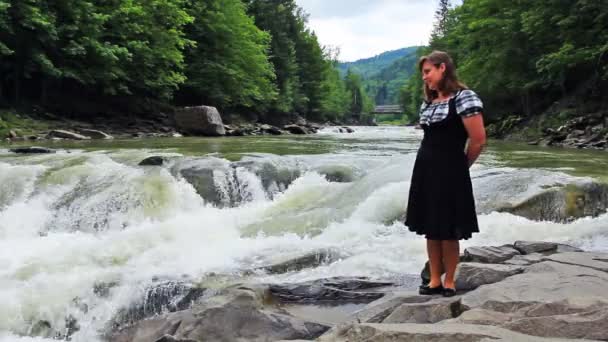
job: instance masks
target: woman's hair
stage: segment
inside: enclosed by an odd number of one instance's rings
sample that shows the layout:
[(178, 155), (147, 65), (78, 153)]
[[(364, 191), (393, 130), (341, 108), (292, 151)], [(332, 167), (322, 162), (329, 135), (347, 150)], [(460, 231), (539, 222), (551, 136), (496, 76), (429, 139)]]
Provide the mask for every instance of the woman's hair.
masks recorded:
[[(454, 64), (450, 56), (445, 52), (435, 50), (429, 54), (420, 58), (418, 64), (419, 69), (422, 73), (423, 64), (427, 61), (431, 63), (436, 67), (439, 67), (442, 63), (445, 64), (445, 71), (443, 77), (438, 85), (438, 89), (445, 93), (454, 93), (463, 89), (469, 89), (466, 85), (459, 81), (456, 72)], [(437, 90), (430, 89), (426, 83), (424, 83), (423, 88), (426, 102), (430, 102), (439, 96)]]

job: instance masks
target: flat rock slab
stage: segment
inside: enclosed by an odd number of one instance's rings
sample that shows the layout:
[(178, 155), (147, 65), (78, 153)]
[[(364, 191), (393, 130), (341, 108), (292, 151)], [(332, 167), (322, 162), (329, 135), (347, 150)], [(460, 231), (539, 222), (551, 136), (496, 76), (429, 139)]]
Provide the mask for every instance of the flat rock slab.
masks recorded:
[(408, 323), (400, 324), (383, 324), (366, 323), (362, 324), (351, 324), (334, 328), (316, 340), (322, 342), (361, 342), (386, 341), (431, 342), (493, 342), (497, 341), (514, 342), (556, 342), (579, 341), (579, 340), (545, 338), (526, 335), (498, 327), (466, 324), (422, 324)]
[(544, 257), (543, 260), (557, 262), (565, 264), (582, 266), (601, 271), (608, 272), (608, 253), (589, 253), (571, 252), (569, 253), (559, 253)]
[(485, 263), (501, 263), (512, 258), (516, 255), (520, 255), (520, 252), (514, 248), (509, 246), (484, 246), (482, 247), (470, 247), (465, 249), (464, 254), (463, 261)]
[(550, 242), (538, 241), (516, 241), (513, 247), (523, 254), (542, 253), (550, 253), (575, 252), (582, 252), (582, 250), (578, 248), (568, 245)]
[(449, 298), (435, 298), (429, 301), (421, 303), (404, 303), (399, 306), (388, 316), (381, 323), (436, 323), (441, 321), (459, 316), (462, 312), (461, 302), (459, 297), (451, 297)]
[(406, 303), (421, 303), (428, 302), (434, 298), (430, 296), (422, 296), (413, 291), (403, 291), (401, 292), (394, 292), (369, 304), (364, 308), (354, 313), (348, 322), (353, 323), (380, 323), (394, 311), (399, 306)]
[(490, 284), (500, 282), (506, 278), (523, 272), (525, 267), (512, 265), (495, 264), (473, 263), (466, 262), (459, 264), (456, 273), (456, 288), (459, 290), (472, 290), (477, 288), (482, 285)]
[(530, 254), (522, 255), (517, 255), (512, 258), (508, 260), (503, 262), (503, 264), (521, 266), (528, 266), (533, 264), (538, 263), (543, 261), (544, 255), (540, 253), (534, 253)]

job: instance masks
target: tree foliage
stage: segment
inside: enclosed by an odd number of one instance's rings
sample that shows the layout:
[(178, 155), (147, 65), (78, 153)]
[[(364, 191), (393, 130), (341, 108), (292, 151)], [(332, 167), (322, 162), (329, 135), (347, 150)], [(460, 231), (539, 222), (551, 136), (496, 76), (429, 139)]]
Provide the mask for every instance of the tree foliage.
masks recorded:
[(279, 115), (297, 113), (315, 119), (338, 118), (349, 114), (351, 105), (346, 81), (340, 78), (335, 51), (321, 46), (315, 34), (307, 26), (307, 16), (293, 0), (0, 0), (0, 102), (16, 105), (25, 102), (45, 105), (52, 96), (55, 102), (67, 102), (82, 95), (99, 99), (118, 98), (134, 102), (147, 99), (178, 104), (204, 104), (243, 112), (254, 111)]
[[(550, 0), (546, 1), (516, 0), (507, 2), (498, 0), (464, 0), (460, 6), (443, 11), (446, 1), (440, 1), (438, 13), (442, 13), (427, 48), (422, 51), (423, 55), (435, 49), (447, 51), (455, 60), (460, 78), (481, 95), (486, 105), (486, 114), (491, 117), (514, 113), (529, 115), (542, 110), (555, 101), (583, 86), (590, 93), (600, 97), (608, 94), (605, 86), (608, 80), (608, 3), (604, 0)], [(414, 86), (420, 76), (416, 75), (408, 80), (408, 85), (402, 89), (403, 103), (413, 108), (415, 102), (420, 103), (418, 85)]]

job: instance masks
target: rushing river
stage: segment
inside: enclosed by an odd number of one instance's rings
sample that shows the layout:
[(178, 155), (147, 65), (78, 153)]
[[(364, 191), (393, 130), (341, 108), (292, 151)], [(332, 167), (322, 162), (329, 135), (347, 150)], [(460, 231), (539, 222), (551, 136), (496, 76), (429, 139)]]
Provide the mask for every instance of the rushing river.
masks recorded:
[[(249, 274), (246, 280), (260, 282), (294, 282), (334, 276), (366, 276), (376, 279), (397, 278), (401, 275), (418, 273), (426, 259), (424, 239), (408, 231), (402, 222), (415, 155), (422, 133), (418, 129), (399, 127), (356, 127), (356, 133), (342, 134), (329, 127), (314, 135), (212, 138), (189, 138), (49, 143), (59, 153), (39, 155), (17, 155), (0, 145), (0, 341), (48, 341), (37, 337), (27, 337), (40, 322), (47, 322), (56, 330), (65, 329), (66, 317), (75, 317), (80, 328), (72, 337), (72, 341), (95, 341), (117, 311), (140, 299), (145, 288), (155, 279), (201, 279), (210, 274), (234, 276), (253, 268), (285, 260), (316, 250), (330, 248), (340, 254), (339, 260), (327, 265), (279, 275)], [(554, 185), (591, 181), (608, 182), (608, 156), (607, 152), (548, 149), (494, 141), (471, 170), (481, 232), (461, 245), (498, 245), (521, 240), (546, 240), (569, 243), (587, 250), (608, 251), (608, 214), (580, 219), (569, 223), (539, 222), (493, 210), (501, 206), (518, 203)], [(137, 166), (141, 160), (150, 156), (165, 156), (163, 167)], [(99, 284), (114, 284), (103, 296), (98, 293)]]

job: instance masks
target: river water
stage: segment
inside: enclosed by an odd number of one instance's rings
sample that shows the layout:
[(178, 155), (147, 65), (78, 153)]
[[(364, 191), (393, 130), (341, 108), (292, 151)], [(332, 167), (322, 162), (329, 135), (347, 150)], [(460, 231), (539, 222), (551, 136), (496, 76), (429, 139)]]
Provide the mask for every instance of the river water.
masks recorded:
[[(72, 337), (72, 341), (95, 341), (116, 312), (141, 299), (144, 290), (157, 279), (203, 279), (210, 274), (239, 277), (243, 271), (329, 248), (341, 256), (331, 264), (278, 275), (248, 274), (246, 281), (265, 282), (296, 282), (334, 276), (366, 276), (375, 279), (395, 279), (402, 275), (418, 274), (426, 258), (424, 238), (408, 231), (401, 221), (406, 205), (412, 167), (422, 132), (411, 127), (357, 127), (354, 134), (342, 134), (329, 127), (314, 135), (210, 138), (188, 138), (46, 143), (59, 150), (54, 154), (19, 156), (8, 151), (8, 146), (0, 146), (0, 341), (51, 341), (40, 337), (27, 337), (40, 322), (47, 322), (57, 331), (65, 330), (65, 317), (73, 316), (81, 328)], [(608, 156), (607, 152), (551, 149), (494, 141), (471, 170), (481, 232), (460, 245), (498, 245), (521, 240), (543, 240), (568, 243), (587, 250), (608, 251), (608, 214), (567, 223), (538, 222), (494, 210), (499, 207), (524, 201), (554, 185), (593, 181), (608, 182)], [(165, 156), (167, 161), (163, 167), (144, 167), (136, 165), (147, 156)], [(95, 289), (101, 284), (114, 284), (103, 297)]]

